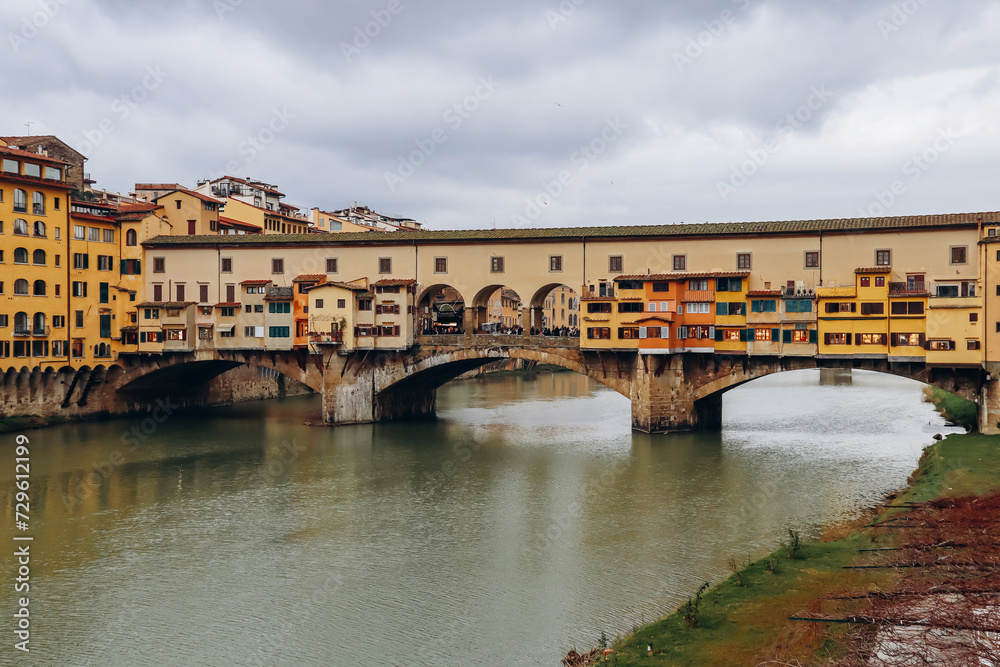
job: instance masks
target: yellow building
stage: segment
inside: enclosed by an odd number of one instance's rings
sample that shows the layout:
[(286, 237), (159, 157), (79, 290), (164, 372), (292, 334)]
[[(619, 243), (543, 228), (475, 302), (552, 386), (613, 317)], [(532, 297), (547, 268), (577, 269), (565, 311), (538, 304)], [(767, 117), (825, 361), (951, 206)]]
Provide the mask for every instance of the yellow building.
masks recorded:
[(69, 312), (69, 300), (66, 288), (69, 234), (69, 195), (72, 189), (65, 181), (66, 163), (38, 154), (10, 148), (0, 140), (0, 265), (5, 268), (0, 283), (0, 359), (5, 365), (61, 367), (69, 362), (67, 318)]
[(219, 212), (221, 201), (196, 192), (184, 189), (178, 189), (160, 194), (154, 202), (163, 207), (160, 217), (170, 226), (170, 235), (215, 235), (219, 233)]
[(303, 218), (295, 217), (285, 212), (286, 206), (272, 210), (264, 208), (230, 197), (225, 200), (224, 210), (226, 218), (251, 226), (262, 229), (264, 234), (304, 234), (309, 232), (309, 221)]
[(375, 338), (368, 333), (375, 327), (373, 302), (374, 294), (369, 292), (366, 278), (355, 282), (324, 282), (309, 290), (309, 315), (310, 347), (335, 346), (339, 351), (349, 352), (357, 349), (357, 338), (363, 337), (366, 349), (372, 347)]
[(579, 297), (573, 289), (564, 284), (552, 290), (543, 303), (543, 328), (575, 328), (579, 326), (579, 312), (580, 304)]
[(127, 313), (135, 303), (136, 293), (120, 286), (121, 260), (120, 245), (121, 240), (116, 205), (74, 200), (71, 204), (68, 270), (68, 291), (70, 298), (70, 315), (68, 326), (71, 359), (74, 365), (94, 365), (111, 361), (123, 350), (121, 327), (131, 323)]

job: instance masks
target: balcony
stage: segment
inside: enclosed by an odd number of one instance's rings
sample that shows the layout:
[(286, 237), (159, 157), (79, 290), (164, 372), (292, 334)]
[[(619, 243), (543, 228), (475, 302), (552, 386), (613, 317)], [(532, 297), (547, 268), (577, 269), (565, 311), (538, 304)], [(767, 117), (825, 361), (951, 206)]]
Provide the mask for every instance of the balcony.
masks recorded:
[(715, 301), (715, 290), (689, 290), (684, 293), (683, 302), (711, 302)]
[(893, 296), (926, 296), (928, 293), (928, 284), (924, 282), (910, 281), (905, 282), (889, 282), (889, 294)]
[(24, 326), (19, 326), (15, 325), (13, 335), (16, 337), (26, 337), (31, 335), (31, 328)]
[(309, 339), (310, 343), (335, 345), (343, 343), (343, 332), (331, 333), (323, 333), (309, 332)]
[(781, 287), (781, 294), (783, 298), (811, 298), (815, 296), (815, 290), (811, 287), (786, 287)]
[(32, 329), (31, 335), (38, 337), (45, 337), (49, 336), (50, 329), (47, 325), (43, 327), (36, 327)]

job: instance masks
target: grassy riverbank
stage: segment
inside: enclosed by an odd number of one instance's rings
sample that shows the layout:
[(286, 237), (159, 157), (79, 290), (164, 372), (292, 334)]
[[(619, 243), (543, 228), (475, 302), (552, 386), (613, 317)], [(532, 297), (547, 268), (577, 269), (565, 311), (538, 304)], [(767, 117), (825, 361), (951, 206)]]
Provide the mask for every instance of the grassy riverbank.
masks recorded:
[(977, 405), (973, 402), (935, 387), (927, 386), (924, 390), (924, 400), (933, 404), (940, 414), (951, 423), (971, 431), (978, 429)]
[(68, 418), (58, 416), (44, 417), (36, 415), (28, 415), (24, 416), (13, 416), (0, 418), (0, 433), (19, 432), (32, 429), (37, 429), (68, 422)]
[(891, 497), (892, 507), (879, 507), (852, 525), (833, 527), (817, 542), (794, 544), (792, 539), (780, 549), (734, 573), (729, 579), (702, 593), (668, 617), (637, 629), (633, 634), (613, 643), (609, 653), (589, 664), (629, 665), (757, 665), (771, 660), (806, 665), (837, 658), (845, 653), (844, 641), (853, 626), (807, 623), (787, 619), (817, 611), (820, 598), (867, 590), (892, 590), (907, 575), (893, 569), (843, 569), (870, 555), (858, 550), (884, 547), (895, 539), (892, 532), (869, 527), (900, 515), (899, 505), (945, 497), (976, 495), (1000, 489), (1000, 436), (952, 435), (926, 448), (907, 488)]

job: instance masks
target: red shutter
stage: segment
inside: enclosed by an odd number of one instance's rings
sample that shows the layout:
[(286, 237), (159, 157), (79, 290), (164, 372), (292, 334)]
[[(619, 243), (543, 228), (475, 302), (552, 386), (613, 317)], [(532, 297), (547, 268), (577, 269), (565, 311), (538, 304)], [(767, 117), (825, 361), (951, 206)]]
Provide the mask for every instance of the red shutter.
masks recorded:
[(226, 290), (226, 296), (227, 302), (232, 303), (236, 302), (235, 295), (235, 285), (227, 285)]

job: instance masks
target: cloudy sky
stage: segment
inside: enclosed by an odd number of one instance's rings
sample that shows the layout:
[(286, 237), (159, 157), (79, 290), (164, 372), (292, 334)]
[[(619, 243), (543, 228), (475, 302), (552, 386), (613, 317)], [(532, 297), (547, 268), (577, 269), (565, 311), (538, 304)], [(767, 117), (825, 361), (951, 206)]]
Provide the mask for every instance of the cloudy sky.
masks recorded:
[(646, 1), (552, 0), (475, 3), (452, 0), (345, 0), (334, 2), (239, 0), (5, 0), (0, 6), (3, 99), (0, 134), (55, 134), (89, 157), (88, 167), (100, 187), (128, 193), (135, 182), (178, 182), (192, 187), (198, 180), (228, 173), (278, 184), (291, 204), (330, 210), (358, 202), (388, 214), (415, 218), (434, 228), (619, 225), (900, 215), (997, 210), (1000, 144), (1000, 2), (961, 0), (829, 0), (706, 0)]

